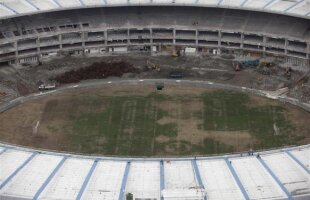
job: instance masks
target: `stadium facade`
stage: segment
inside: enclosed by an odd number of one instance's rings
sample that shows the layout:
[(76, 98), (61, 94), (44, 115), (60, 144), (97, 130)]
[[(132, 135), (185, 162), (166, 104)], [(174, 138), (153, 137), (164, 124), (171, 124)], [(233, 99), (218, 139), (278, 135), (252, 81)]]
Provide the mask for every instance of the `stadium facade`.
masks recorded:
[[(304, 0), (149, 0), (0, 0), (0, 63), (13, 63), (36, 62), (47, 56), (63, 53), (83, 54), (140, 51), (163, 52), (167, 47), (182, 48), (185, 53), (220, 53), (224, 52), (239, 53), (249, 52), (295, 58), (301, 62), (308, 62), (310, 51), (310, 1)], [(135, 200), (154, 200), (165, 199), (169, 200), (236, 199), (292, 199), (305, 200), (310, 198), (310, 145), (261, 152), (252, 154), (206, 157), (166, 158), (118, 158), (95, 156), (87, 156), (30, 149), (12, 145), (0, 144), (0, 200), (11, 200), (42, 199), (48, 200), (57, 199), (92, 199), (123, 200), (131, 194)]]
[(224, 52), (242, 54), (249, 52), (255, 52), (259, 54), (270, 54), (285, 57), (294, 57), (301, 63), (308, 63), (310, 48), (309, 40), (310, 36), (310, 6), (309, 1), (259, 0), (138, 0), (65, 0), (0, 0), (0, 62), (5, 63), (20, 63), (37, 61), (45, 57), (61, 53), (77, 54), (140, 51), (162, 52), (168, 46), (174, 49), (178, 48), (187, 53), (213, 53), (218, 54)]

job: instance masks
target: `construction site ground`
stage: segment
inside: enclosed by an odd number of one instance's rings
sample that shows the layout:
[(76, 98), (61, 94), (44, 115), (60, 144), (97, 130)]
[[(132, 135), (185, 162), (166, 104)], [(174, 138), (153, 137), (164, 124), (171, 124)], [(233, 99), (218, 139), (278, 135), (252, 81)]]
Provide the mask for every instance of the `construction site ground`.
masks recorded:
[[(127, 63), (138, 69), (139, 72), (123, 74), (120, 78), (168, 78), (170, 72), (181, 71), (185, 74), (184, 79), (204, 80), (259, 89), (264, 90), (275, 90), (284, 87), (294, 80), (301, 76), (302, 72), (293, 71), (291, 79), (287, 80), (285, 73), (285, 69), (277, 65), (269, 70), (271, 75), (264, 75), (260, 73), (254, 68), (250, 68), (237, 72), (232, 69), (232, 56), (183, 56), (179, 57), (165, 56), (153, 56), (141, 54), (123, 54), (106, 56), (90, 57), (83, 56), (77, 57), (72, 56), (51, 58), (50, 60), (43, 60), (42, 65), (30, 65), (4, 66), (0, 66), (0, 103), (7, 99), (32, 93), (37, 91), (38, 86), (42, 83), (51, 83), (55, 77), (60, 76), (69, 71), (87, 67), (96, 62), (118, 62), (122, 61)], [(308, 89), (297, 89), (297, 91), (291, 93), (292, 97), (296, 94), (301, 100), (307, 101), (309, 99), (304, 97), (308, 95)], [(161, 71), (146, 69), (147, 59), (160, 68)], [(117, 77), (103, 77), (101, 78), (108, 78), (112, 79)]]
[[(84, 91), (72, 92), (55, 96), (49, 96), (42, 99), (27, 103), (0, 114), (0, 140), (6, 142), (41, 148), (88, 153), (100, 153), (108, 155), (126, 155), (149, 156), (204, 154), (244, 151), (251, 147), (259, 149), (277, 147), (285, 145), (296, 145), (309, 143), (310, 138), (309, 121), (309, 113), (293, 106), (286, 105), (259, 97), (225, 91), (196, 88), (181, 88), (165, 87), (161, 94), (155, 92), (155, 87), (134, 88), (127, 86), (119, 86)], [(115, 55), (92, 57), (83, 56), (77, 57), (72, 56), (52, 58), (48, 60), (43, 60), (42, 64), (7, 66), (0, 66), (0, 103), (7, 102), (17, 97), (38, 92), (38, 86), (42, 84), (56, 83), (56, 87), (64, 86), (68, 83), (94, 81), (87, 78), (114, 80), (128, 79), (169, 78), (170, 72), (180, 72), (184, 75), (183, 79), (196, 80), (203, 80), (263, 90), (274, 91), (289, 85), (305, 73), (293, 70), (290, 80), (285, 75), (285, 68), (279, 66), (282, 64), (275, 59), (276, 65), (269, 69), (268, 75), (261, 74), (256, 68), (249, 68), (239, 71), (235, 71), (232, 66), (233, 56), (183, 56), (179, 57), (165, 56), (150, 56), (146, 54), (120, 54)], [(287, 94), (302, 101), (309, 103), (310, 92), (307, 80), (302, 84), (290, 89)], [(103, 65), (114, 65), (121, 62), (128, 67), (120, 73), (112, 71), (98, 76), (92, 72), (90, 66), (95, 66), (96, 71)], [(148, 61), (157, 67), (152, 69), (147, 65)], [(101, 125), (106, 125), (109, 129), (105, 129)], [(114, 107), (119, 110), (113, 112)], [(119, 113), (116, 117), (112, 113)], [(99, 125), (104, 120), (108, 121)]]

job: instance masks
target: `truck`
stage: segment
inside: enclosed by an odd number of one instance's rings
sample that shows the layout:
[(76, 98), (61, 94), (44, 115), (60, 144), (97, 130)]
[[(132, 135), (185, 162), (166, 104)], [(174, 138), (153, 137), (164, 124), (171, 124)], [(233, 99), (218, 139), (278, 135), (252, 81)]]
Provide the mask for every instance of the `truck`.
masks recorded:
[(48, 90), (52, 90), (56, 88), (56, 84), (54, 83), (52, 84), (43, 84), (39, 85), (38, 89), (41, 91)]
[(169, 78), (178, 79), (180, 79), (184, 77), (184, 73), (183, 72), (175, 71), (174, 72), (170, 72), (169, 74)]
[(258, 59), (254, 59), (256, 60), (250, 60), (238, 61), (234, 61), (232, 62), (232, 66), (235, 71), (240, 71), (245, 68), (250, 68), (257, 67), (260, 63)]

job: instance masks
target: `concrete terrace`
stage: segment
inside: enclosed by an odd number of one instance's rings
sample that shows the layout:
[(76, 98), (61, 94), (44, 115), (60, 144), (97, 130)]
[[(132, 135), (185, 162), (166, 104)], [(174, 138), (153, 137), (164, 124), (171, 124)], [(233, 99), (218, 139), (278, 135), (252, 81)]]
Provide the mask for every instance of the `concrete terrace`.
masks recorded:
[(125, 199), (126, 194), (131, 193), (135, 199), (193, 199), (197, 200), (216, 199), (310, 199), (310, 145), (282, 149), (270, 151), (255, 153), (252, 157), (247, 154), (207, 157), (161, 158), (127, 158), (87, 156), (42, 151), (8, 145), (0, 144), (0, 199), (42, 199), (46, 200), (57, 199), (116, 199), (121, 200)]
[(172, 46), (176, 48), (187, 48), (196, 53), (218, 53), (230, 51), (236, 54), (246, 51), (287, 57), (292, 57), (302, 60), (309, 60), (310, 50), (310, 23), (309, 19), (253, 11), (232, 9), (178, 6), (147, 6), (143, 7), (133, 6), (125, 7), (113, 7), (90, 8), (42, 13), (35, 15), (10, 18), (0, 20), (0, 63), (17, 63), (34, 62), (51, 55), (63, 52), (78, 54), (104, 54), (116, 52), (148, 51), (154, 53), (160, 53), (164, 51), (164, 46)]

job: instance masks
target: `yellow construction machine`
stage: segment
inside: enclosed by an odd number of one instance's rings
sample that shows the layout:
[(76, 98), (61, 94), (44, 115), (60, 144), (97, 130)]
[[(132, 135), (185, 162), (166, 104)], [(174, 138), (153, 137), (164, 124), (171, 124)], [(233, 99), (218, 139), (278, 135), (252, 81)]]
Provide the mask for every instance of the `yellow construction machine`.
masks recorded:
[(149, 60), (147, 60), (146, 67), (151, 70), (161, 71), (160, 70), (160, 66), (159, 68), (156, 64), (153, 63)]

